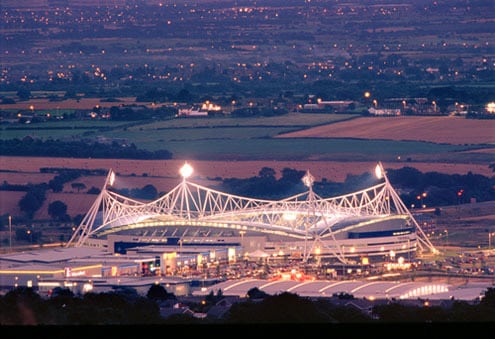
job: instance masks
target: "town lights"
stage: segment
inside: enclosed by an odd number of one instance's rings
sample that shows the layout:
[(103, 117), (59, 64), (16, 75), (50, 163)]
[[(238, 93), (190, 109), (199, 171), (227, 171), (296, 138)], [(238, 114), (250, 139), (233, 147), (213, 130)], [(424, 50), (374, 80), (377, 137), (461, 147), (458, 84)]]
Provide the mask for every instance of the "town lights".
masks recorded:
[(189, 178), (192, 174), (193, 172), (193, 168), (187, 162), (181, 167), (180, 172), (181, 176), (185, 179)]

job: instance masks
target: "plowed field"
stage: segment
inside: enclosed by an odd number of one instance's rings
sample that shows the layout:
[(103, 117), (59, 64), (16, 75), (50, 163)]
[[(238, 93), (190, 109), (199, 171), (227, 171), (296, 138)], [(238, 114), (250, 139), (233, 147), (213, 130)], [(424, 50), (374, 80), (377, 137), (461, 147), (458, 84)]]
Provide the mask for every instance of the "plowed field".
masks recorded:
[(452, 144), (495, 144), (495, 119), (489, 120), (467, 119), (456, 116), (431, 116), (419, 117), (405, 116), (397, 117), (365, 117), (344, 121), (279, 135), (278, 138), (350, 138), (396, 140), (411, 140)]
[[(87, 169), (96, 169), (113, 170), (119, 175), (141, 177), (146, 174), (147, 178), (137, 178), (133, 179), (140, 185), (144, 182), (152, 183), (165, 177), (180, 180), (179, 171), (180, 167), (184, 164), (185, 160), (143, 160), (54, 158), (18, 157), (0, 157), (0, 170), (11, 170), (19, 173), (2, 172), (2, 179), (20, 184), (28, 182), (37, 182), (36, 176), (40, 175), (40, 179), (47, 180), (47, 174), (38, 174), (40, 168), (47, 167), (53, 168), (57, 167)], [(314, 177), (318, 180), (325, 178), (330, 181), (343, 182), (348, 174), (361, 174), (365, 172), (374, 170), (376, 162), (358, 161), (341, 162), (333, 161), (274, 161), (270, 160), (250, 161), (208, 161), (195, 160), (187, 162), (194, 168), (193, 178), (202, 179), (227, 178), (244, 178), (256, 176), (263, 167), (273, 168), (279, 174), (284, 167), (300, 170), (309, 170)], [(385, 168), (391, 168), (395, 169), (407, 166), (416, 168), (423, 172), (435, 171), (448, 174), (466, 174), (470, 172), (487, 176), (493, 176), (493, 171), (486, 165), (478, 164), (445, 163), (413, 162), (398, 161), (383, 164)], [(29, 176), (21, 173), (28, 172)]]
[[(0, 157), (0, 172), (2, 182), (21, 185), (30, 183), (34, 184), (48, 182), (57, 174), (39, 172), (40, 168), (48, 167), (53, 168), (61, 167), (66, 168), (114, 170), (117, 174), (116, 187), (121, 188), (142, 188), (146, 185), (151, 184), (160, 192), (166, 192), (180, 183), (179, 169), (184, 164), (185, 160), (144, 160), (98, 159), (51, 158), (24, 157)], [(290, 168), (304, 171), (309, 170), (318, 182), (324, 178), (330, 181), (343, 182), (348, 174), (357, 175), (374, 170), (376, 162), (297, 161), (201, 161), (195, 160), (187, 162), (193, 166), (194, 172), (191, 180), (199, 184), (210, 187), (215, 184), (215, 179), (224, 178), (245, 178), (256, 176), (263, 167), (273, 168), (279, 177), (283, 168)], [(68, 213), (72, 216), (86, 213), (96, 196), (86, 194), (87, 190), (93, 187), (101, 188), (104, 183), (105, 175), (81, 177), (72, 182), (65, 184), (63, 192), (57, 195), (49, 192), (46, 200), (34, 218), (47, 219), (47, 209), (50, 202), (60, 199), (68, 206)], [(397, 169), (407, 166), (416, 168), (422, 172), (435, 171), (448, 174), (466, 174), (470, 172), (487, 176), (493, 176), (493, 172), (488, 165), (449, 163), (397, 162), (383, 164), (385, 168)], [(0, 191), (0, 215), (8, 214), (16, 216), (21, 214), (17, 204), (25, 192)], [(70, 185), (75, 182), (83, 183), (86, 187), (79, 192)]]

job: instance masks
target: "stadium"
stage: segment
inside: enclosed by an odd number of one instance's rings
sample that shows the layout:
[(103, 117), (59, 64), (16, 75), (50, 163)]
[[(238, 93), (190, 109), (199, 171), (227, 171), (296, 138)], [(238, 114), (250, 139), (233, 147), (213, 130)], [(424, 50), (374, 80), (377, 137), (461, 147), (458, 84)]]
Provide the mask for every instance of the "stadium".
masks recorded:
[(378, 184), (356, 192), (329, 198), (320, 197), (312, 190), (314, 178), (308, 171), (302, 179), (307, 191), (279, 200), (262, 200), (228, 194), (199, 185), (190, 180), (194, 169), (186, 162), (179, 171), (182, 181), (171, 190), (154, 201), (141, 201), (121, 195), (111, 189), (116, 179), (115, 173), (110, 169), (100, 193), (69, 241), (67, 247), (96, 247), (118, 252), (134, 247), (154, 245), (167, 248), (171, 251), (204, 253), (197, 260), (219, 260), (219, 253), (226, 252), (229, 262), (241, 258), (268, 259), (273, 260), (283, 258), (307, 263), (316, 261), (321, 262), (348, 264), (358, 263), (363, 264), (387, 260), (394, 262), (410, 260), (421, 253), (438, 253), (390, 183), (382, 164), (378, 163), (375, 169)]

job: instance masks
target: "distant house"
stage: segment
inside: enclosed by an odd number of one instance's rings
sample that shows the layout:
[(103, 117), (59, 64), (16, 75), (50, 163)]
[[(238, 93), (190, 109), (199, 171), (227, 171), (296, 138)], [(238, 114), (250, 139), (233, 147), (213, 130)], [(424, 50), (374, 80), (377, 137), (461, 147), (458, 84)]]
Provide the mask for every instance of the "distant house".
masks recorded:
[(170, 306), (160, 307), (160, 313), (161, 317), (166, 319), (167, 318), (173, 315), (178, 314), (185, 314), (192, 315), (194, 312), (187, 307), (187, 306), (180, 303), (176, 303), (171, 308)]
[(173, 315), (180, 314), (184, 314), (189, 315), (195, 318), (202, 319), (206, 318), (208, 314), (204, 313), (201, 313), (192, 311), (188, 306), (178, 302), (179, 303), (175, 303), (172, 307), (160, 307), (160, 313), (161, 317), (166, 319), (167, 318)]
[(184, 116), (188, 117), (197, 116), (208, 116), (208, 111), (206, 110), (202, 110), (201, 108), (197, 106), (192, 106), (194, 107), (187, 108), (183, 108), (179, 109), (178, 114), (178, 116)]
[(428, 66), (425, 70), (426, 72), (431, 74), (435, 73), (439, 73), (439, 68), (429, 67)]
[(377, 109), (373, 107), (372, 107), (368, 109), (368, 111), (369, 113), (376, 116), (397, 116), (401, 114), (401, 110), (399, 109), (391, 108), (393, 109), (387, 109), (381, 108), (383, 109)]
[(221, 106), (216, 105), (208, 101), (206, 101), (206, 102), (200, 105), (193, 105), (192, 107), (184, 108), (180, 108), (177, 116), (185, 116), (189, 117), (198, 116), (207, 116), (213, 113), (220, 113), (222, 110)]
[(223, 298), (208, 310), (207, 315), (210, 318), (220, 319), (229, 311), (234, 302), (239, 302), (239, 298), (235, 298), (235, 301), (231, 299), (227, 298)]
[(317, 103), (307, 103), (303, 105), (303, 112), (309, 112), (313, 111), (318, 112), (331, 112), (336, 111), (341, 112), (346, 110), (350, 108), (350, 106), (355, 103), (352, 101), (324, 101), (318, 98)]

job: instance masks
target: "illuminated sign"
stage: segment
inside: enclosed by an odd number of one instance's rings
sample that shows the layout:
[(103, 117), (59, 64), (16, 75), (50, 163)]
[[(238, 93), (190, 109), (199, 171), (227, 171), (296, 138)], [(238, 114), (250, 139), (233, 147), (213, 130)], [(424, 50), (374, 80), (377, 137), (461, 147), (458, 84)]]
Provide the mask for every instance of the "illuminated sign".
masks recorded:
[(71, 277), (84, 276), (86, 275), (86, 271), (84, 270), (78, 270), (74, 271), (69, 267), (67, 267), (64, 269), (65, 277)]

